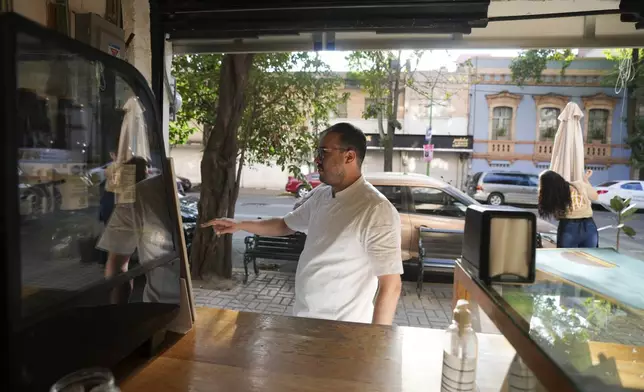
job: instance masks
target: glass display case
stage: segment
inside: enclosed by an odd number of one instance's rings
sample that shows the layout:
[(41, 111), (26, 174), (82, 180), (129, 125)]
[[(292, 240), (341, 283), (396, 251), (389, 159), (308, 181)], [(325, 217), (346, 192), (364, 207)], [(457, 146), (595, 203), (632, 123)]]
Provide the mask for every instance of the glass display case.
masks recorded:
[(468, 298), (480, 307), (486, 315), (479, 314), (479, 329), (483, 319), (488, 317), (515, 348), (520, 361), (526, 365), (525, 370), (541, 382), (525, 390), (574, 391), (621, 391), (644, 390), (644, 277), (644, 263), (619, 253), (612, 249), (538, 249), (537, 254), (537, 278), (535, 284), (519, 285), (486, 285), (472, 277), (459, 263), (455, 277), (455, 298)]
[(123, 61), (35, 24), (14, 14), (0, 14), (0, 121), (3, 131), (5, 190), (2, 221), (4, 233), (3, 284), (8, 300), (4, 319), (10, 332), (7, 351), (2, 352), (12, 364), (10, 390), (43, 390), (64, 374), (88, 366), (110, 366), (136, 348), (173, 318), (179, 307), (180, 272), (174, 187), (165, 153), (158, 111), (146, 81), (133, 67)]

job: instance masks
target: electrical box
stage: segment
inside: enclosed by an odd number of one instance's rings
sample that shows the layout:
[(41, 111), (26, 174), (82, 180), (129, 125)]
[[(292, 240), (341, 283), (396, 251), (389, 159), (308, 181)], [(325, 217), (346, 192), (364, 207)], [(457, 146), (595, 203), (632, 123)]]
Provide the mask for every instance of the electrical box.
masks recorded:
[(76, 14), (75, 21), (75, 39), (90, 45), (113, 56), (124, 59), (125, 49), (124, 30), (94, 13), (87, 13), (83, 14)]

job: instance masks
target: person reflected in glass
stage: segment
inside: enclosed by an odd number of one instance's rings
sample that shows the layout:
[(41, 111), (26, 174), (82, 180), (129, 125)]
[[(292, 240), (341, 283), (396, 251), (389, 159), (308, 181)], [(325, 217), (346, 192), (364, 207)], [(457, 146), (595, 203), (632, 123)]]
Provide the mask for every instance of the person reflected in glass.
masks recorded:
[[(99, 185), (100, 196), (99, 207), (99, 220), (106, 228), (109, 221), (109, 219), (114, 209), (115, 201), (115, 194), (111, 191), (107, 190), (107, 174), (105, 176)], [(109, 153), (111, 160), (105, 168), (105, 173), (109, 172), (109, 167), (116, 159), (116, 154), (113, 150)], [(107, 262), (108, 252), (100, 251), (101, 256), (99, 260), (99, 264), (105, 265)]]
[(539, 187), (538, 210), (540, 216), (545, 219), (559, 219), (557, 234), (557, 248), (597, 248), (599, 236), (597, 227), (593, 219), (592, 201), (598, 200), (598, 194), (588, 180), (593, 175), (590, 170), (585, 173), (583, 180), (571, 182), (566, 181), (562, 176), (555, 172), (549, 170), (542, 173), (539, 180)]
[[(173, 233), (166, 196), (166, 188), (161, 174), (147, 178), (148, 161), (139, 157), (135, 157), (124, 163), (127, 165), (135, 165), (135, 185), (132, 191), (117, 194), (115, 207), (109, 219), (108, 225), (97, 246), (108, 253), (105, 274), (108, 279), (122, 273), (127, 272), (133, 253), (137, 252), (139, 264), (143, 265), (160, 260), (176, 253), (174, 245)], [(149, 271), (146, 276), (146, 284), (143, 290), (143, 301), (148, 302), (178, 302), (178, 284), (179, 278), (178, 269), (173, 266), (160, 266)], [(113, 290), (110, 299), (113, 304), (127, 302), (132, 292), (133, 282), (132, 281)]]

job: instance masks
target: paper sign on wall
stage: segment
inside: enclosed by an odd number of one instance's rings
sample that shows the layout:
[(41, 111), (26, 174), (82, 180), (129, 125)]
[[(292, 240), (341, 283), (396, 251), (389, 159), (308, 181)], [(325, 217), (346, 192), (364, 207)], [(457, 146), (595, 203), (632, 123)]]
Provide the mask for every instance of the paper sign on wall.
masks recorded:
[(115, 57), (120, 58), (120, 54), (121, 50), (120, 46), (119, 46), (115, 44), (108, 44), (108, 53)]
[(423, 146), (424, 154), (424, 161), (427, 162), (431, 162), (432, 158), (433, 160), (433, 155), (434, 145), (432, 144), (426, 144)]

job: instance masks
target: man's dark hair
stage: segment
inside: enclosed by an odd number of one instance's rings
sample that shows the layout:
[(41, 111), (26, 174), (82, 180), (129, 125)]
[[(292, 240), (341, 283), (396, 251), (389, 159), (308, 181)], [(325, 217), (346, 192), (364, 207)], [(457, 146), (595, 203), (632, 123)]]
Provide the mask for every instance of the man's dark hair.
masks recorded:
[(343, 122), (335, 124), (324, 131), (323, 136), (329, 133), (334, 133), (340, 135), (340, 142), (343, 148), (346, 148), (355, 151), (358, 159), (358, 166), (361, 166), (366, 154), (367, 145), (366, 147), (366, 137), (361, 130), (350, 123)]

